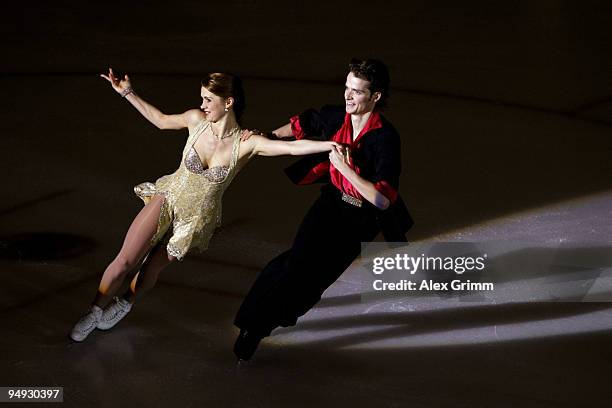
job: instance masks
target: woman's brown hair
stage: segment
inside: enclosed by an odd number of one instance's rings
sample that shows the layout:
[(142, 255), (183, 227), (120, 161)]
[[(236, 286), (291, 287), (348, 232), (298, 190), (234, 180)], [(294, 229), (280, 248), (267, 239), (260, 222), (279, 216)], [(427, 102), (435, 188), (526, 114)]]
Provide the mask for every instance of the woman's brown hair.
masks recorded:
[(223, 98), (233, 97), (234, 101), (233, 108), (236, 119), (239, 122), (242, 115), (246, 107), (244, 92), (241, 79), (238, 76), (227, 73), (208, 73), (201, 82), (202, 86), (214, 94)]

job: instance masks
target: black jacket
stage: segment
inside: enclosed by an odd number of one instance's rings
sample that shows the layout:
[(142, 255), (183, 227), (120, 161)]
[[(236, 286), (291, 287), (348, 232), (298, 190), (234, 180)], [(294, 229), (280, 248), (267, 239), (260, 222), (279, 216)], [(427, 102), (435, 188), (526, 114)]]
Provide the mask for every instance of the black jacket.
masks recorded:
[[(401, 155), (400, 136), (392, 125), (381, 115), (383, 126), (377, 129), (373, 129), (362, 136), (352, 151), (352, 160), (360, 169), (360, 176), (373, 183), (384, 180), (397, 191), (399, 187), (399, 178), (401, 170)], [(299, 124), (304, 132), (306, 138), (313, 140), (330, 140), (343, 124), (345, 115), (345, 108), (341, 106), (324, 106), (320, 110), (308, 109), (299, 115)], [(402, 198), (398, 195), (396, 200), (385, 210), (376, 209), (376, 216), (386, 241), (406, 242), (405, 233), (413, 226), (413, 221)], [(285, 172), (294, 183), (299, 184), (314, 166), (322, 162), (328, 161), (328, 153), (320, 153), (306, 156), (287, 168)], [(329, 183), (329, 174), (315, 181)], [(363, 205), (372, 205), (365, 200)]]

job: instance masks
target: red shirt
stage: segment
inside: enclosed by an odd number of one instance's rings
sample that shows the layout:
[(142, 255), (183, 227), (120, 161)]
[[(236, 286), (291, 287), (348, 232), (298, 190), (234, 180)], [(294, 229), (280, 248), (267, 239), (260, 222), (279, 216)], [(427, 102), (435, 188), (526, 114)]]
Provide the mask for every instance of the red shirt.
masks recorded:
[[(333, 136), (331, 140), (346, 146), (352, 151), (357, 149), (359, 142), (363, 135), (368, 132), (382, 127), (382, 121), (380, 115), (377, 111), (373, 111), (368, 119), (368, 121), (355, 140), (353, 140), (353, 129), (350, 114), (346, 113), (343, 124)], [(356, 198), (363, 199), (362, 195), (358, 191), (337, 169), (328, 162), (322, 162), (315, 166), (298, 184), (310, 184), (329, 172), (332, 184), (341, 191)], [(397, 197), (397, 192), (390, 184), (383, 180), (373, 184), (377, 190), (393, 203)], [(292, 131), (297, 140), (305, 137), (304, 131), (300, 125), (298, 116), (294, 116), (290, 120)], [(351, 159), (350, 167), (359, 175), (361, 170), (357, 167)]]

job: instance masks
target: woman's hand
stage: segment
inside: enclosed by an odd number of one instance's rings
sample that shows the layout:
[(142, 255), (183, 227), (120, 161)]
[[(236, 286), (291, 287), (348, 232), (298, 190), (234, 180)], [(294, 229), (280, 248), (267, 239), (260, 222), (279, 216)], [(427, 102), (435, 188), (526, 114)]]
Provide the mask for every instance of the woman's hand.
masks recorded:
[(112, 87), (117, 93), (122, 94), (125, 90), (131, 89), (131, 85), (130, 80), (127, 73), (122, 80), (116, 78), (112, 69), (113, 68), (109, 68), (109, 72), (108, 75), (101, 74), (100, 76), (110, 82)]
[(330, 152), (336, 150), (342, 151), (344, 148), (345, 147), (341, 144), (334, 141), (328, 141), (324, 143), (326, 143), (330, 146), (329, 147)]

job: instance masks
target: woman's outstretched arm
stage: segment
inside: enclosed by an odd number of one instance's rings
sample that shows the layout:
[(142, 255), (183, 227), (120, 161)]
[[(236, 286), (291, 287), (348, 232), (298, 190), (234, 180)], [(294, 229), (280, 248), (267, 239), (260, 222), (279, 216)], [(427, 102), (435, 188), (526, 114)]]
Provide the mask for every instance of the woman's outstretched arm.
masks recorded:
[(338, 143), (331, 141), (324, 141), (300, 140), (293, 141), (271, 140), (263, 136), (254, 134), (245, 143), (251, 149), (250, 157), (257, 155), (264, 156), (295, 155), (303, 155), (330, 151), (335, 147), (341, 147)]
[(100, 76), (110, 82), (114, 90), (129, 101), (144, 117), (159, 129), (182, 129), (195, 124), (202, 118), (202, 112), (198, 109), (192, 109), (180, 114), (165, 114), (157, 108), (144, 100), (133, 91), (129, 77), (126, 74), (123, 79), (118, 79), (110, 67), (108, 75), (101, 74)]

